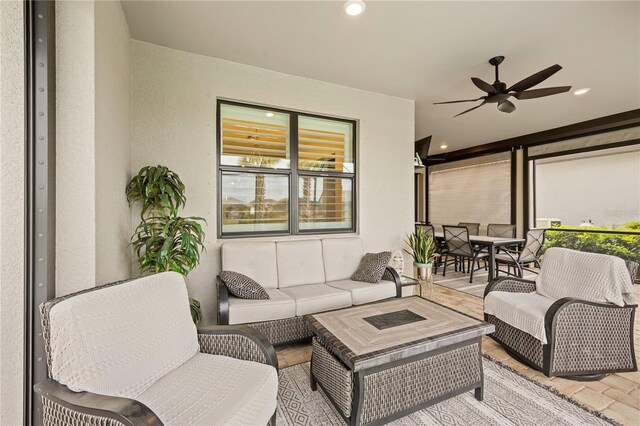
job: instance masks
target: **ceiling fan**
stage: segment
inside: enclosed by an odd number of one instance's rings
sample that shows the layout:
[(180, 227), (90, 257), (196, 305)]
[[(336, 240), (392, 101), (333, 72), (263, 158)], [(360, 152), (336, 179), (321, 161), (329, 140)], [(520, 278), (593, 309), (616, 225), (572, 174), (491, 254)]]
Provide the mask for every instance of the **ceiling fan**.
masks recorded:
[(482, 100), (481, 104), (455, 115), (454, 117), (467, 113), (480, 107), (488, 103), (497, 103), (497, 109), (503, 112), (508, 113), (513, 112), (516, 108), (514, 104), (508, 100), (511, 97), (521, 100), (543, 97), (570, 91), (571, 86), (565, 86), (545, 88), (531, 90), (527, 90), (539, 84), (563, 68), (560, 65), (556, 64), (534, 74), (507, 88), (507, 85), (499, 80), (499, 65), (505, 60), (504, 56), (497, 56), (490, 59), (489, 63), (495, 67), (495, 81), (492, 85), (474, 76), (471, 79), (475, 86), (487, 93), (487, 95), (474, 99), (440, 102), (434, 103), (434, 105), (467, 102), (473, 102)]

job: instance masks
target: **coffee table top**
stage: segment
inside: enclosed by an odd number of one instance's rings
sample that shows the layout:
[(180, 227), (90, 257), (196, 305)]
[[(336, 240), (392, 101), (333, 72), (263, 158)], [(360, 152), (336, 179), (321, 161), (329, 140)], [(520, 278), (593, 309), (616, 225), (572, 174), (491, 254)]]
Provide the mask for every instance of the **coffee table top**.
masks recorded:
[(323, 344), (350, 368), (356, 371), (469, 340), (496, 331), (494, 326), (434, 302), (415, 296), (368, 304), (355, 307), (304, 316), (314, 334), (322, 340)]

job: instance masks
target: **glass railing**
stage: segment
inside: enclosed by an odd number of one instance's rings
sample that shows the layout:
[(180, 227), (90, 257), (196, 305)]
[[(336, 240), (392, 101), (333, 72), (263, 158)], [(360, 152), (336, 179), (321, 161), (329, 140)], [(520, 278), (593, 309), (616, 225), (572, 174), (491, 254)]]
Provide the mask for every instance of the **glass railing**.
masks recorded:
[[(545, 234), (546, 238), (544, 248), (545, 250), (550, 247), (563, 247), (581, 251), (613, 255), (632, 262), (640, 263), (640, 222), (629, 222), (622, 227), (611, 229), (596, 227), (581, 228), (569, 225), (553, 227), (547, 230)], [(640, 267), (636, 276), (636, 281), (640, 280)]]

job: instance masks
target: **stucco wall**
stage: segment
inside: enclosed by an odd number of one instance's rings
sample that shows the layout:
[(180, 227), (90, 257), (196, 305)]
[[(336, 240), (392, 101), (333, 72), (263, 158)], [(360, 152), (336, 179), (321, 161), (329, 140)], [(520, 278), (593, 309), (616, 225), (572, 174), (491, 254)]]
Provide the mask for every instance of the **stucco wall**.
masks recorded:
[(23, 423), (23, 382), (24, 256), (24, 130), (24, 49), (23, 3), (15, 1), (1, 1), (0, 6), (0, 361), (0, 425), (19, 425)]
[[(414, 101), (406, 100), (299, 77), (133, 41), (132, 46), (132, 172), (146, 165), (163, 164), (177, 172), (186, 185), (187, 204), (184, 214), (201, 216), (207, 219), (206, 253), (202, 255), (201, 264), (187, 277), (190, 295), (200, 300), (205, 313), (204, 320), (210, 323), (215, 321), (214, 307), (215, 303), (214, 284), (220, 261), (220, 242), (216, 238), (216, 99), (220, 97), (359, 120), (358, 173), (358, 225), (365, 249), (372, 252), (402, 246), (403, 235), (413, 228), (413, 179)], [(139, 216), (134, 213), (131, 218), (133, 228), (139, 223)]]
[(95, 285), (95, 153), (94, 20), (94, 2), (61, 1), (56, 3), (56, 189), (56, 295), (60, 296)]
[(130, 256), (127, 248), (130, 220), (129, 209), (123, 197), (124, 187), (130, 172), (130, 85), (129, 59), (130, 36), (119, 2), (64, 1), (56, 3), (56, 26), (57, 86), (56, 99), (57, 119), (56, 260), (56, 295), (62, 295), (96, 285), (130, 276)]
[(130, 211), (124, 195), (124, 189), (131, 176), (130, 107), (130, 48), (131, 40), (125, 17), (119, 2), (95, 2), (95, 143), (96, 227), (96, 283), (100, 284), (128, 278), (131, 272), (131, 256), (127, 245), (130, 237)]

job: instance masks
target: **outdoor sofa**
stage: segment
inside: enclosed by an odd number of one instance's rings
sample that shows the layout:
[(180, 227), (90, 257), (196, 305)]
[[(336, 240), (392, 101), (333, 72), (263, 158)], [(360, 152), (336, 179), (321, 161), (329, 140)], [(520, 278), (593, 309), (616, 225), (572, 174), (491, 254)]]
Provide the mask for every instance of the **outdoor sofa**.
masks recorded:
[(237, 272), (245, 275), (259, 283), (271, 297), (266, 300), (241, 299), (230, 294), (224, 282), (217, 277), (217, 294), (218, 324), (246, 324), (262, 332), (273, 345), (311, 338), (311, 333), (303, 320), (304, 315), (348, 307), (401, 296), (401, 284), (399, 275), (393, 268), (387, 267), (380, 283), (373, 283), (354, 281), (350, 278), (357, 268), (364, 254), (360, 237), (345, 237), (294, 241), (260, 242), (236, 242), (224, 243), (221, 248), (222, 270)]
[(495, 325), (496, 331), (490, 336), (502, 345), (511, 355), (548, 376), (563, 376), (580, 380), (597, 380), (607, 373), (637, 371), (637, 366), (634, 350), (634, 317), (637, 305), (630, 272), (622, 259), (609, 255), (581, 252), (563, 248), (550, 248), (545, 253), (539, 274), (535, 281), (509, 277), (500, 278), (487, 285), (484, 296), (484, 319)]
[(73, 425), (101, 426), (229, 424), (275, 425), (278, 382), (278, 364), (273, 346), (254, 330), (245, 326), (208, 326), (197, 329), (192, 320), (184, 278), (176, 272), (166, 272), (142, 278), (100, 286), (45, 302), (40, 306), (49, 378), (35, 386), (35, 390), (42, 398), (44, 426)]

